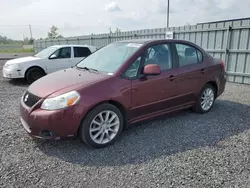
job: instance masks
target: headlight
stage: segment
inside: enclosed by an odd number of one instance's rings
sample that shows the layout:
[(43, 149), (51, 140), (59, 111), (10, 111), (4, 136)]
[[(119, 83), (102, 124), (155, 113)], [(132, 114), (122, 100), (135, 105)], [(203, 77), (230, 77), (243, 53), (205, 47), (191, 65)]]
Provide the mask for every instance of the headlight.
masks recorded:
[(18, 64), (5, 64), (4, 67), (10, 69), (17, 69), (18, 68)]
[(56, 97), (50, 98), (45, 99), (41, 106), (41, 109), (48, 110), (55, 110), (65, 108), (74, 105), (79, 101), (80, 97), (80, 96), (77, 91), (72, 91), (67, 93), (66, 93)]

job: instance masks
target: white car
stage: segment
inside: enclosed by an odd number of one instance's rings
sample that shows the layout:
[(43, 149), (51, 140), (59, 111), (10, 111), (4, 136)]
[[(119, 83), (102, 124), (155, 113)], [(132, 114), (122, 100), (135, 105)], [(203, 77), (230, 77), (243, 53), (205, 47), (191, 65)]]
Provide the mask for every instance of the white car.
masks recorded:
[(33, 56), (19, 58), (10, 60), (6, 62), (3, 68), (3, 76), (6, 78), (24, 78), (30, 83), (31, 83), (45, 75), (59, 70), (69, 68), (76, 65), (76, 64), (89, 55), (97, 50), (97, 48), (93, 46), (85, 45), (54, 45), (56, 46), (51, 46), (41, 51)]

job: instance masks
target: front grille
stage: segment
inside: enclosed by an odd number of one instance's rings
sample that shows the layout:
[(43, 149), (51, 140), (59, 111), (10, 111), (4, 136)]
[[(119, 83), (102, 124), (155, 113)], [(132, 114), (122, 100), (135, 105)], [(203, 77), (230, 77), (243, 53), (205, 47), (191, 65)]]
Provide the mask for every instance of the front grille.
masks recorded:
[(23, 102), (29, 107), (31, 107), (37, 103), (40, 99), (38, 96), (34, 95), (31, 93), (27, 91), (26, 91), (23, 97)]

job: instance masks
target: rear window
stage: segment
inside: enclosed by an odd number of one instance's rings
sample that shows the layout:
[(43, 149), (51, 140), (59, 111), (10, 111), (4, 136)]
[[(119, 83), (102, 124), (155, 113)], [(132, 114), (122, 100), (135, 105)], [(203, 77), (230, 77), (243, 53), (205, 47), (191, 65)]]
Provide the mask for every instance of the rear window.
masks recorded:
[(74, 57), (86, 57), (90, 55), (91, 53), (92, 52), (88, 49), (90, 48), (84, 47), (74, 47)]

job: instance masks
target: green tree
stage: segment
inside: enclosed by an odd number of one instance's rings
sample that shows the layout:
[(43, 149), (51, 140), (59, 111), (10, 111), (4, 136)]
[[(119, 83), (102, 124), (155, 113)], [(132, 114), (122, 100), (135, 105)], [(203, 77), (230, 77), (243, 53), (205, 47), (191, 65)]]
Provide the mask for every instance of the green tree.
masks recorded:
[(23, 43), (25, 45), (29, 45), (34, 43), (34, 39), (32, 38), (25, 37)]
[(117, 28), (116, 29), (115, 33), (121, 33), (121, 29)]
[(5, 36), (1, 36), (0, 34), (0, 44), (22, 44), (23, 42), (24, 41), (17, 40), (13, 40)]
[(58, 30), (59, 30), (56, 26), (52, 25), (51, 29), (50, 27), (50, 32), (48, 32), (48, 39), (54, 39), (63, 38), (63, 36), (59, 34), (58, 35)]
[(27, 37), (24, 38), (24, 43), (25, 45), (29, 44), (29, 38)]

